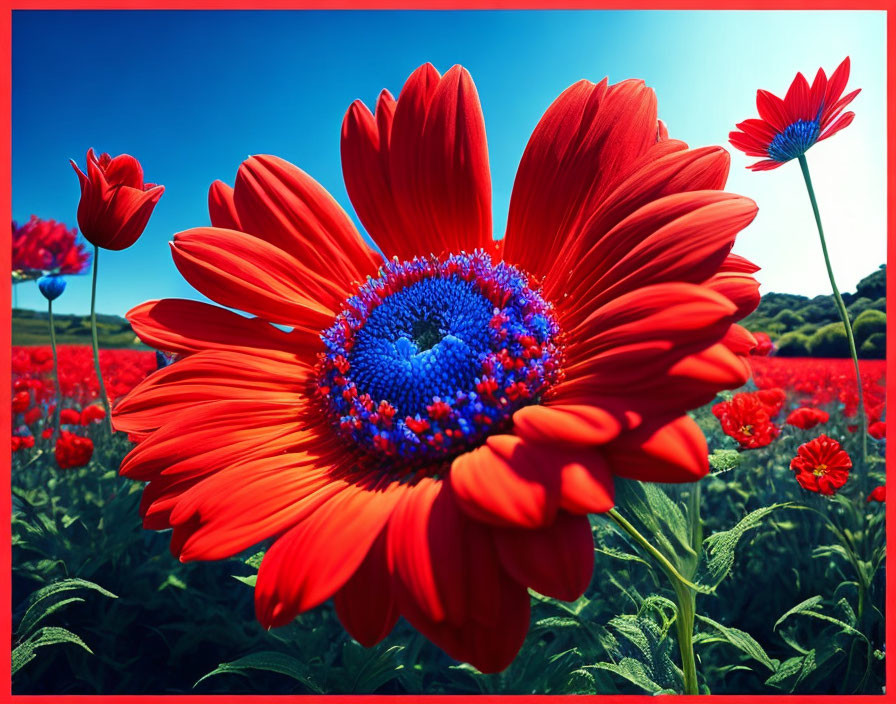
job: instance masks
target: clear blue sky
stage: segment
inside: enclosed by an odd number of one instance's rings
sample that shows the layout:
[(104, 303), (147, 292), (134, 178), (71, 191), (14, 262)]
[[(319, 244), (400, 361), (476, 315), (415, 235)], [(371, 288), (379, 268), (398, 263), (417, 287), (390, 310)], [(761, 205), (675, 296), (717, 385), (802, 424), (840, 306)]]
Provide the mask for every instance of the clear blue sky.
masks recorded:
[[(101, 252), (99, 312), (120, 314), (150, 297), (201, 297), (181, 279), (171, 261), (167, 243), (176, 231), (207, 224), (207, 186), (218, 177), (232, 184), (240, 160), (253, 153), (273, 153), (294, 162), (321, 182), (354, 217), (341, 177), (338, 136), (345, 109), (357, 97), (371, 105), (382, 87), (397, 93), (410, 71), (427, 60), (443, 72), (457, 62), (471, 71), (484, 109), (491, 161), (496, 231), (502, 233), (516, 166), (533, 127), (549, 103), (575, 80), (644, 78), (658, 93), (660, 113), (673, 135), (694, 145), (725, 144), (735, 122), (755, 115), (755, 89), (762, 87), (782, 95), (798, 69), (811, 77), (820, 65), (830, 73), (847, 53), (854, 63), (850, 85), (864, 89), (854, 104), (858, 117), (850, 128), (811, 150), (810, 158), (841, 289), (850, 290), (885, 259), (885, 16), (883, 12), (645, 12), (573, 11), (379, 12), (276, 12), (14, 11), (13, 16), (13, 217), (21, 223), (33, 214), (75, 224), (79, 189), (67, 159), (83, 162), (86, 149), (136, 155), (144, 165), (147, 179), (167, 187), (144, 236), (126, 252)], [(792, 163), (774, 172), (754, 174), (743, 167), (752, 160), (735, 152), (728, 189), (755, 198), (761, 209), (756, 222), (740, 236), (736, 250), (760, 264), (763, 289), (812, 295), (830, 292), (798, 167)], [(89, 305), (89, 277), (74, 277), (55, 307), (61, 312), (87, 312)], [(18, 285), (18, 306), (45, 308), (35, 283)]]

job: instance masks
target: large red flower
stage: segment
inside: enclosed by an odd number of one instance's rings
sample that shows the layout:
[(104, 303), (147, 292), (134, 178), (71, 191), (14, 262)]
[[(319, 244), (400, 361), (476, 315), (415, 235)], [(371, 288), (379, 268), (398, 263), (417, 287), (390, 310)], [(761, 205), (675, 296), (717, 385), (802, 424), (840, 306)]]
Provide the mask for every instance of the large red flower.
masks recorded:
[(797, 482), (805, 489), (826, 495), (832, 495), (847, 482), (852, 463), (850, 457), (841, 447), (839, 442), (823, 434), (811, 441), (800, 446), (797, 455), (792, 459), (790, 467), (795, 473)]
[(850, 70), (850, 60), (847, 56), (829, 78), (820, 67), (811, 86), (801, 72), (797, 74), (783, 99), (765, 90), (757, 91), (757, 108), (761, 119), (749, 119), (737, 124), (738, 131), (729, 132), (730, 143), (747, 155), (766, 158), (749, 166), (753, 171), (773, 169), (788, 161), (801, 156), (817, 142), (826, 139), (851, 124), (855, 116), (853, 112), (843, 112), (844, 108), (857, 96), (861, 89), (856, 89), (844, 96)]
[(504, 669), (522, 645), (530, 621), (527, 588), (567, 601), (582, 594), (591, 580), (594, 549), (587, 515), (613, 506), (613, 475), (662, 482), (693, 481), (708, 472), (706, 439), (685, 412), (748, 380), (752, 336), (734, 323), (759, 302), (752, 264), (729, 253), (736, 235), (756, 214), (754, 202), (722, 191), (730, 160), (720, 147), (689, 149), (680, 141), (659, 138), (655, 94), (640, 81), (576, 83), (554, 101), (536, 128), (518, 168), (504, 240), (492, 240), (490, 178), (483, 117), (472, 79), (459, 65), (442, 76), (428, 63), (411, 74), (397, 100), (383, 91), (373, 114), (359, 101), (349, 108), (342, 130), (343, 169), (349, 197), (381, 253), (367, 246), (337, 203), (309, 175), (273, 156), (251, 156), (239, 168), (234, 189), (216, 181), (208, 194), (212, 225), (178, 233), (172, 245), (175, 264), (189, 282), (215, 302), (256, 315), (250, 319), (208, 304), (184, 300), (150, 301), (128, 313), (141, 339), (180, 358), (143, 381), (114, 411), (115, 426), (140, 441), (121, 466), (123, 475), (149, 481), (141, 504), (146, 528), (173, 528), (171, 549), (183, 560), (224, 558), (273, 537), (256, 581), (256, 611), (262, 625), (279, 626), (331, 597), (345, 629), (366, 646), (385, 638), (400, 614), (452, 656), (490, 672)]

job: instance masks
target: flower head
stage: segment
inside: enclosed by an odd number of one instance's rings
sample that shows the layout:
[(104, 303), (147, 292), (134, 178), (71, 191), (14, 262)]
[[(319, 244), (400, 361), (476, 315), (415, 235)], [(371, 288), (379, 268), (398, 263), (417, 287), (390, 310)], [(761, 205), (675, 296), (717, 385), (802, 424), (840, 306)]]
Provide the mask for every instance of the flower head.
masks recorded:
[(139, 162), (132, 156), (125, 154), (113, 158), (104, 152), (98, 158), (91, 148), (87, 153), (86, 174), (79, 169), (75, 162), (70, 161), (80, 180), (81, 194), (77, 215), (79, 226), (85, 238), (92, 244), (109, 250), (122, 250), (132, 245), (143, 232), (155, 206), (164, 191), (165, 187), (143, 182), (143, 171)]
[(90, 255), (79, 237), (75, 228), (69, 228), (63, 223), (52, 220), (45, 220), (32, 216), (28, 222), (20, 227), (12, 222), (12, 270), (14, 282), (38, 278), (44, 275), (53, 274), (75, 275), (84, 273), (90, 264)]
[(359, 101), (350, 106), (342, 128), (342, 159), (347, 191), (364, 225), (384, 256), (367, 245), (338, 204), (308, 175), (276, 156), (252, 156), (239, 167), (234, 188), (217, 181), (209, 192), (212, 225), (178, 233), (171, 246), (176, 266), (190, 283), (217, 303), (253, 314), (252, 319), (194, 300), (151, 301), (127, 314), (141, 340), (177, 358), (148, 377), (115, 407), (113, 425), (139, 442), (122, 464), (123, 475), (147, 481), (142, 508), (146, 528), (173, 528), (171, 550), (183, 560), (224, 558), (273, 537), (260, 568), (256, 589), (256, 617), (267, 627), (286, 625), (299, 613), (332, 598), (340, 621), (358, 641), (369, 646), (386, 637), (400, 615), (450, 654), (490, 673), (508, 666), (530, 625), (528, 588), (562, 600), (581, 596), (591, 580), (593, 544), (587, 515), (613, 506), (613, 475), (667, 482), (692, 481), (708, 472), (706, 439), (685, 412), (748, 380), (746, 356), (756, 340), (734, 323), (757, 305), (755, 267), (729, 253), (735, 237), (757, 212), (751, 200), (722, 192), (729, 161), (722, 148), (689, 149), (658, 128), (655, 94), (640, 81), (577, 83), (558, 97), (536, 128), (519, 166), (504, 240), (492, 240), (490, 179), (483, 117), (472, 78), (458, 65), (442, 76), (428, 63), (412, 73), (397, 99), (383, 91), (373, 113)]
[(796, 480), (804, 489), (826, 495), (832, 495), (846, 483), (852, 464), (848, 454), (841, 447), (839, 442), (823, 434), (798, 448), (797, 456), (792, 459), (790, 467), (796, 474)]
[(718, 403), (712, 407), (713, 414), (719, 419), (723, 432), (737, 441), (742, 449), (755, 449), (769, 445), (778, 435), (780, 430), (770, 419), (770, 409), (763, 401), (758, 392), (735, 394), (731, 400)]
[(850, 61), (848, 56), (828, 79), (823, 69), (819, 69), (811, 87), (802, 73), (797, 74), (783, 100), (765, 90), (759, 90), (757, 94), (757, 107), (761, 119), (749, 119), (736, 125), (740, 131), (730, 131), (729, 138), (732, 145), (747, 155), (767, 158), (748, 166), (753, 170), (769, 170), (802, 155), (817, 142), (827, 138), (849, 125), (855, 116), (853, 112), (843, 113), (844, 108), (859, 94), (859, 88), (843, 96), (849, 76)]
[(34, 437), (31, 435), (27, 435), (21, 436), (13, 434), (11, 437), (11, 451), (14, 453), (22, 449), (31, 448), (34, 446)]
[(60, 469), (68, 469), (81, 467), (87, 465), (92, 457), (93, 449), (93, 441), (89, 438), (79, 436), (62, 430), (56, 442), (55, 453), (57, 464)]
[(822, 410), (809, 407), (801, 407), (791, 412), (787, 417), (785, 423), (789, 425), (803, 429), (811, 429), (819, 424), (828, 422), (829, 418), (829, 414)]
[(66, 287), (66, 282), (64, 277), (59, 275), (44, 276), (38, 280), (38, 287), (43, 296), (49, 301), (53, 301), (63, 293)]
[(886, 438), (886, 422), (878, 420), (871, 423), (868, 428), (868, 433), (876, 439), (881, 440)]
[(872, 490), (869, 494), (866, 499), (866, 503), (873, 501), (879, 502), (881, 503), (885, 502), (885, 485), (880, 485)]
[(767, 356), (773, 352), (775, 348), (775, 346), (769, 335), (763, 332), (752, 332), (753, 336), (756, 340), (757, 344), (756, 347), (751, 350), (751, 354), (757, 356)]
[(80, 414), (79, 421), (81, 425), (86, 426), (91, 424), (92, 422), (99, 421), (105, 418), (106, 413), (104, 408), (100, 405), (96, 404), (92, 404), (84, 407)]

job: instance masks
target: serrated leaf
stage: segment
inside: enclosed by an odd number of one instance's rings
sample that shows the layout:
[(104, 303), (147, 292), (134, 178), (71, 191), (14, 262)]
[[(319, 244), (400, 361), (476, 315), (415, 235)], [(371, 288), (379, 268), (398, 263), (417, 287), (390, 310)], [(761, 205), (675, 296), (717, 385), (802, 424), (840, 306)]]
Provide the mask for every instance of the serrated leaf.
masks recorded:
[(724, 640), (751, 658), (755, 660), (774, 672), (778, 664), (778, 660), (772, 660), (761, 646), (754, 638), (744, 631), (723, 625), (707, 617), (698, 614), (697, 619), (711, 626), (723, 636)]
[[(83, 579), (69, 578), (52, 583), (32, 593), (29, 597), (29, 605), (17, 629), (17, 635), (24, 638), (45, 617), (61, 607), (53, 605), (57, 603), (54, 598), (63, 593), (78, 589), (87, 589), (92, 590), (111, 598), (119, 598), (114, 594), (92, 582)], [(65, 604), (83, 600), (82, 598), (64, 600)]]
[(257, 570), (260, 566), (265, 553), (261, 550), (244, 560), (244, 564), (245, 564)]
[(368, 649), (353, 641), (347, 641), (343, 647), (343, 662), (346, 673), (352, 680), (346, 691), (353, 693), (372, 693), (399, 675), (404, 666), (396, 662), (395, 656), (403, 650), (404, 646), (379, 647)]
[(324, 690), (314, 683), (310, 678), (306, 666), (300, 661), (290, 656), (274, 651), (264, 651), (248, 655), (231, 662), (222, 663), (216, 668), (199, 679), (194, 685), (195, 688), (203, 681), (215, 675), (228, 674), (237, 674), (248, 677), (247, 670), (260, 670), (273, 672), (287, 676), (297, 681), (315, 693), (323, 694)]
[(708, 458), (710, 466), (714, 475), (733, 470), (740, 465), (742, 460), (741, 453), (735, 450), (717, 449), (710, 454)]
[(703, 541), (703, 548), (697, 573), (694, 581), (701, 592), (708, 593), (713, 592), (729, 573), (734, 563), (735, 557), (735, 550), (741, 538), (749, 531), (758, 527), (764, 518), (777, 509), (792, 506), (788, 503), (776, 504), (755, 510), (746, 515), (731, 529), (712, 534)]
[(34, 633), (26, 640), (17, 646), (12, 652), (12, 675), (14, 675), (25, 665), (36, 657), (36, 650), (41, 647), (63, 643), (72, 643), (80, 646), (89, 653), (93, 654), (90, 648), (75, 634), (65, 628), (48, 626), (40, 629)]

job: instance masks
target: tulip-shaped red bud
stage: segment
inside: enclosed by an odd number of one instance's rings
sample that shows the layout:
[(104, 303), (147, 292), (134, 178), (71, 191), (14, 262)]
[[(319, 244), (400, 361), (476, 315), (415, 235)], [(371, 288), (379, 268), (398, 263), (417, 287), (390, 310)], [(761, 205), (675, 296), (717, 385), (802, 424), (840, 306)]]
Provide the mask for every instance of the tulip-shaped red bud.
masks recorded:
[(122, 250), (132, 245), (143, 232), (155, 206), (164, 191), (164, 187), (149, 183), (144, 183), (142, 167), (134, 157), (126, 154), (111, 158), (106, 152), (97, 157), (91, 148), (87, 153), (86, 174), (79, 169), (75, 162), (70, 161), (80, 180), (81, 196), (77, 214), (79, 227), (84, 237), (92, 244), (109, 250)]

